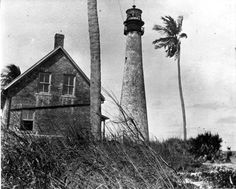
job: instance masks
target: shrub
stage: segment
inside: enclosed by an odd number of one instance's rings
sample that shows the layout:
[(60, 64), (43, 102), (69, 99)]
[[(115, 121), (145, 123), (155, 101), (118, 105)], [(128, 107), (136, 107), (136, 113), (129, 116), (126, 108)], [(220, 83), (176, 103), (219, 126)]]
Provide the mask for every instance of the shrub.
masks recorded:
[(220, 138), (218, 134), (216, 134), (214, 135), (209, 132), (204, 132), (206, 133), (200, 134), (195, 138), (193, 138), (189, 139), (189, 146), (190, 144), (189, 152), (193, 154), (197, 158), (201, 156), (207, 156), (207, 159), (210, 160), (214, 157), (215, 157), (221, 146), (222, 139)]
[(150, 146), (173, 168), (178, 171), (181, 170), (189, 170), (189, 171), (201, 165), (198, 161), (194, 160), (194, 156), (188, 152), (189, 146), (189, 144), (181, 139), (177, 138), (171, 138), (161, 142), (156, 141), (154, 142), (150, 142)]

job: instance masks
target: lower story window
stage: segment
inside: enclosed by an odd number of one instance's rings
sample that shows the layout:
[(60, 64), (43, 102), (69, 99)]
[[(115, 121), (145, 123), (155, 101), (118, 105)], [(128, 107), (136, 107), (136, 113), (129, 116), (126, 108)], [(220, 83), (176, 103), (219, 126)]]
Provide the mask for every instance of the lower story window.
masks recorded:
[(33, 123), (34, 111), (30, 110), (23, 110), (22, 113), (22, 119), (21, 123), (20, 130), (25, 131), (32, 131), (33, 129)]

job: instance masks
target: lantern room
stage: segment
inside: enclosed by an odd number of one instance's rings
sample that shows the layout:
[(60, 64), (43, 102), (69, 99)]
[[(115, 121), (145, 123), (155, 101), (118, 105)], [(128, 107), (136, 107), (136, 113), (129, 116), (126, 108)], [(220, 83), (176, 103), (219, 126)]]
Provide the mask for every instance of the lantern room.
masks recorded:
[(141, 16), (142, 12), (143, 11), (139, 9), (138, 10), (134, 4), (132, 8), (127, 10), (126, 12), (127, 16), (126, 21), (124, 23), (124, 35), (126, 35), (130, 32), (135, 31), (139, 32), (142, 36), (144, 32), (144, 28), (142, 26), (144, 25), (144, 21), (143, 23)]

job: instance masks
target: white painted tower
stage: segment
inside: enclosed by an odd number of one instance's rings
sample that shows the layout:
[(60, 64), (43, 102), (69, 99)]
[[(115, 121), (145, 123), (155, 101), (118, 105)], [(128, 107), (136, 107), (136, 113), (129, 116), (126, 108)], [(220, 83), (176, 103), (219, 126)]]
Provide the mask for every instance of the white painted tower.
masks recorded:
[(149, 140), (147, 113), (146, 103), (145, 90), (143, 70), (142, 57), (142, 48), (141, 37), (144, 33), (143, 27), (144, 23), (141, 18), (142, 11), (134, 5), (133, 8), (126, 10), (127, 18), (124, 24), (124, 34), (127, 38), (126, 43), (126, 54), (125, 59), (123, 80), (121, 96), (121, 105), (131, 116), (135, 122), (139, 130), (142, 134), (144, 136), (145, 140)]

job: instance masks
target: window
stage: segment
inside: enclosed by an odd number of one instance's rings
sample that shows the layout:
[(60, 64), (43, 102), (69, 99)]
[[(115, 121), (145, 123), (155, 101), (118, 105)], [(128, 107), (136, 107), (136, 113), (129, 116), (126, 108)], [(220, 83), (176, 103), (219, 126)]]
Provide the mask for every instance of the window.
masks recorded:
[(49, 93), (50, 91), (51, 75), (50, 73), (40, 73), (39, 76), (39, 87), (38, 85), (39, 92), (42, 92)]
[(28, 110), (23, 110), (22, 113), (22, 122), (20, 128), (20, 130), (25, 131), (32, 131), (33, 129), (33, 119), (34, 111), (30, 110), (32, 111)]
[(63, 95), (74, 95), (75, 81), (75, 76), (73, 75), (64, 75), (63, 90)]

